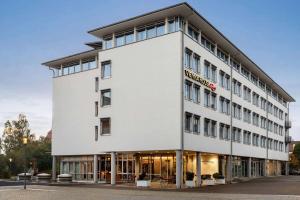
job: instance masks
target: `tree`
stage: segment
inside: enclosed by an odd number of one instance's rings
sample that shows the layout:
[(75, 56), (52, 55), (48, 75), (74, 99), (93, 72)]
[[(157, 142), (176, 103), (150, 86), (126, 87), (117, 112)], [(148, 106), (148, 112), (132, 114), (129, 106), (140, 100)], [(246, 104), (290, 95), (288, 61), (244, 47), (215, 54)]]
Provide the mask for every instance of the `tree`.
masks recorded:
[[(51, 153), (50, 155), (51, 147), (51, 140), (47, 138), (41, 137), (36, 141), (34, 134), (30, 134), (29, 123), (25, 115), (20, 114), (17, 120), (9, 121), (5, 122), (4, 127), (4, 131), (0, 142), (0, 146), (4, 153), (0, 159), (0, 177), (4, 174), (11, 174), (15, 175), (19, 173), (24, 171), (25, 164), (26, 162), (26, 169), (33, 168), (34, 172), (50, 171), (51, 167)], [(27, 139), (27, 144), (25, 147), (22, 140), (25, 136)]]
[(296, 144), (294, 148), (293, 153), (298, 160), (299, 162), (300, 160), (300, 143)]

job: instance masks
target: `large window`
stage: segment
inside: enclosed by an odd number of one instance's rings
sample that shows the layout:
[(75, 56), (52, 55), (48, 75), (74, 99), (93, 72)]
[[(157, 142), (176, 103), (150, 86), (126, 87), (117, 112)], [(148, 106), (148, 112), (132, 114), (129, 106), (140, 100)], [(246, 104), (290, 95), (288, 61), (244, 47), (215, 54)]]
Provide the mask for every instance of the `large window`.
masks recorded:
[(192, 83), (191, 82), (186, 80), (185, 82), (185, 86), (184, 90), (185, 88), (185, 94), (184, 92), (185, 96), (185, 99), (190, 100), (192, 100)]
[(233, 113), (233, 117), (237, 119), (241, 119), (241, 105), (239, 105), (235, 103), (232, 104)]
[(99, 130), (98, 132), (98, 126), (95, 126), (95, 141), (98, 141), (98, 134)]
[(217, 67), (213, 65), (209, 62), (206, 59), (204, 62), (204, 77), (207, 79), (211, 80), (211, 81), (216, 83), (217, 81)]
[(218, 48), (217, 49), (217, 57), (218, 57), (223, 61), (226, 63), (228, 63), (228, 54), (224, 53), (223, 51)]
[(254, 133), (253, 132), (252, 138), (252, 142), (253, 146), (259, 146), (259, 135)]
[(101, 105), (102, 107), (105, 106), (111, 105), (111, 90), (109, 89), (105, 90), (102, 90), (101, 93)]
[(222, 123), (220, 123), (219, 128), (219, 135), (220, 139), (229, 140), (230, 140), (230, 126)]
[(116, 36), (116, 45), (117, 47), (120, 46), (134, 42), (134, 35), (133, 31), (130, 31), (130, 32), (119, 34)]
[(244, 122), (251, 123), (251, 110), (250, 110), (246, 108), (242, 109), (244, 110)]
[(102, 76), (100, 76), (104, 79), (112, 77), (111, 76), (111, 62), (109, 61), (104, 61), (106, 62), (102, 62), (101, 66), (101, 70)]
[(142, 27), (139, 27), (137, 30), (137, 41), (139, 41), (156, 37), (164, 34), (165, 32), (165, 26), (164, 22), (158, 22), (158, 23)]
[(195, 84), (194, 83), (193, 89), (194, 93), (193, 91), (193, 101), (196, 103), (200, 103), (200, 86)]
[(214, 53), (215, 49), (215, 44), (214, 44), (206, 38), (202, 35), (204, 34), (202, 34), (201, 39), (201, 44), (204, 45), (207, 49), (213, 53)]
[(187, 113), (186, 111), (185, 116), (185, 131), (189, 132), (193, 131), (191, 129), (192, 118), (192, 114), (191, 113)]
[(247, 102), (251, 102), (251, 89), (245, 86), (244, 86), (243, 90), (244, 100), (249, 101)]
[(244, 130), (243, 135), (243, 143), (246, 144), (250, 145), (251, 143), (251, 132)]
[(221, 87), (225, 89), (230, 90), (230, 75), (229, 75), (224, 72), (220, 70), (219, 75), (219, 82)]
[(112, 133), (111, 132), (111, 123), (110, 118), (102, 118), (100, 119), (101, 133), (103, 135)]
[(105, 49), (109, 49), (113, 47), (113, 43), (112, 36), (108, 36), (104, 37), (104, 47)]
[(201, 133), (200, 132), (200, 116), (194, 115), (193, 120), (193, 132), (197, 134)]
[(235, 79), (233, 79), (233, 93), (240, 97), (241, 95), (241, 83)]
[(206, 118), (204, 120), (204, 134), (205, 136), (216, 137), (217, 135), (217, 127), (216, 123), (217, 125), (216, 121)]
[(241, 142), (241, 129), (234, 127), (233, 126), (232, 133), (232, 140), (235, 142)]
[(199, 37), (199, 33), (198, 32), (194, 27), (190, 26), (188, 26), (188, 35), (192, 37), (194, 40), (198, 41)]
[(214, 93), (206, 89), (204, 91), (204, 105), (207, 107), (211, 108), (215, 110), (217, 109), (217, 95)]
[(225, 98), (221, 96), (220, 97), (220, 112), (225, 114), (230, 115), (230, 100)]
[(184, 62), (185, 60), (184, 64), (185, 62), (185, 67), (188, 68), (192, 68), (192, 51), (187, 48), (185, 50)]

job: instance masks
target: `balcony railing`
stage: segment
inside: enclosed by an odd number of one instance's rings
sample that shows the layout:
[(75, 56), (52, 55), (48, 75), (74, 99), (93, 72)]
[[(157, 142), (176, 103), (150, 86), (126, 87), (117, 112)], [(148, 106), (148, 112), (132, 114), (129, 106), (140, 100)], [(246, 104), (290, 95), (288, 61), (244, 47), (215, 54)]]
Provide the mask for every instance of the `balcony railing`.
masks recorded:
[(289, 129), (290, 127), (291, 129), (292, 124), (290, 120), (285, 120), (285, 128)]

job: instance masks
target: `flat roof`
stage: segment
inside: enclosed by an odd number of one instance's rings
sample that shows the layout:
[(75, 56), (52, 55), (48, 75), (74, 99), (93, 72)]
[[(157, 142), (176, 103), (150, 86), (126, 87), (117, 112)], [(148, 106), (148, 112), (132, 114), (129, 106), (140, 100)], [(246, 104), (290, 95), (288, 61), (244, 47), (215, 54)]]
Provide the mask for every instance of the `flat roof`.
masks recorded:
[(124, 31), (130, 27), (139, 26), (143, 24), (148, 23), (152, 21), (159, 20), (165, 17), (169, 17), (173, 15), (180, 15), (185, 18), (195, 26), (199, 25), (201, 31), (211, 39), (221, 46), (222, 49), (230, 54), (233, 59), (237, 59), (242, 62), (242, 66), (249, 70), (254, 74), (259, 75), (260, 79), (273, 88), (282, 96), (283, 96), (286, 101), (291, 102), (295, 102), (295, 99), (290, 95), (278, 84), (252, 60), (236, 46), (208, 21), (186, 2), (181, 3), (177, 4), (164, 8), (160, 9), (144, 14), (124, 20), (108, 25), (104, 26), (88, 31), (88, 33), (96, 37), (102, 37), (109, 34), (120, 31)]

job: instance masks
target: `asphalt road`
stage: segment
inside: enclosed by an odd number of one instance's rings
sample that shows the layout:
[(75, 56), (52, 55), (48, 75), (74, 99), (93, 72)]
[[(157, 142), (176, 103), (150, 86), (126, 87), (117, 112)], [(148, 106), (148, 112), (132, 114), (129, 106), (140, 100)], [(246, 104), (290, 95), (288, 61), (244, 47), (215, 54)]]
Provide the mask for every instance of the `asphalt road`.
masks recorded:
[(291, 176), (287, 177), (283, 176), (281, 177), (272, 177), (256, 179), (246, 182), (241, 183), (215, 186), (211, 186), (194, 189), (172, 190), (148, 190), (117, 186), (118, 187), (112, 187), (108, 185), (100, 185), (102, 184), (92, 185), (52, 186), (30, 185), (27, 190), (23, 190), (21, 186), (4, 186), (0, 187), (0, 200), (55, 200), (61, 199), (68, 200), (115, 200), (136, 200), (140, 199), (145, 200), (174, 200), (197, 199), (208, 199), (212, 200), (231, 199), (252, 199), (259, 200), (300, 199), (300, 176)]

